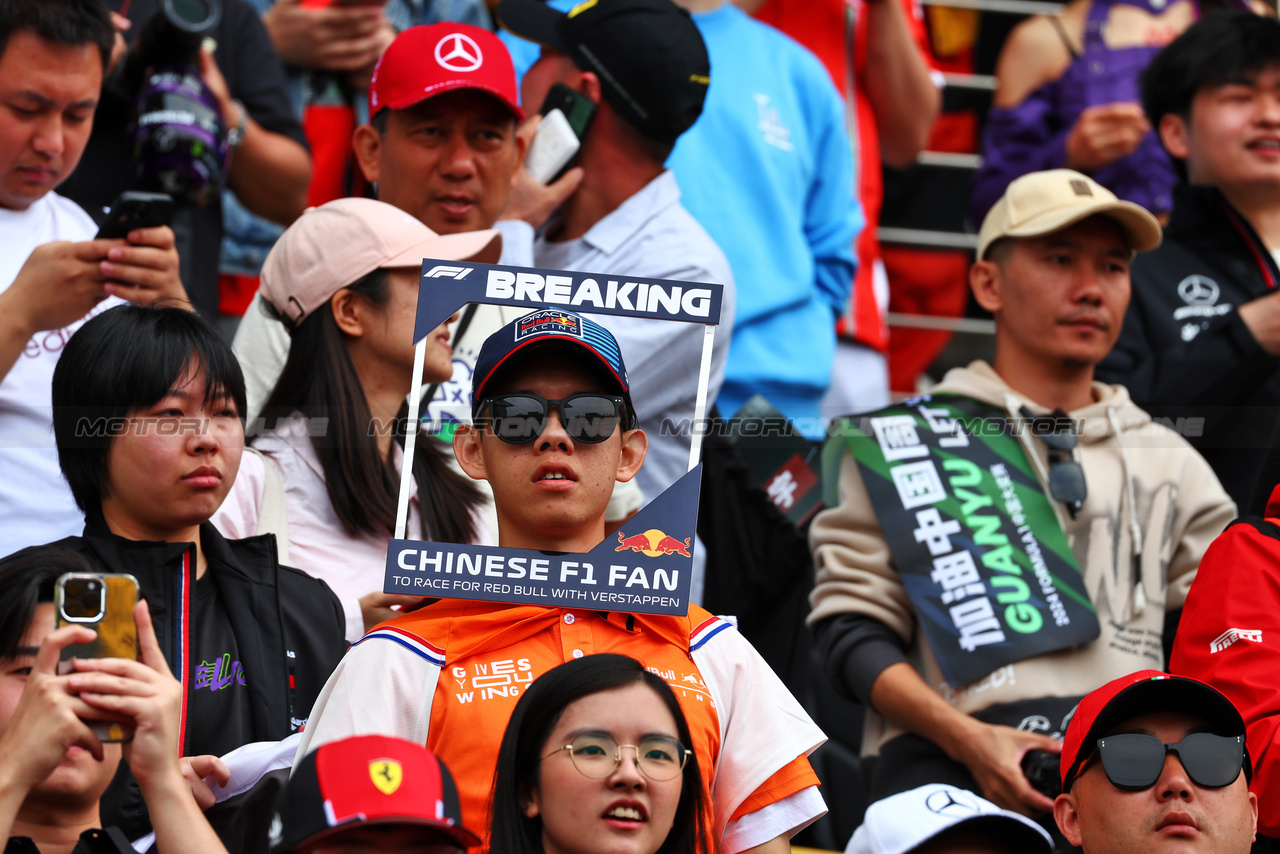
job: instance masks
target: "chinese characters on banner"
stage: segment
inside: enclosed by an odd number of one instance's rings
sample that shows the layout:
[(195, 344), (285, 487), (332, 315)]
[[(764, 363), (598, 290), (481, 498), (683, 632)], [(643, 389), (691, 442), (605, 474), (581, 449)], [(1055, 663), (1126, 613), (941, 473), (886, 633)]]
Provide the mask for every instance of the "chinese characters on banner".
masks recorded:
[(1055, 514), (1035, 476), (1015, 431), (1026, 428), (1000, 411), (960, 397), (934, 395), (839, 423), (824, 452), (824, 470), (832, 483), (845, 449), (854, 454), (896, 566), (931, 648), (949, 685), (962, 686), (1014, 661), (1087, 642), (1098, 636), (1097, 620), (1072, 553)]

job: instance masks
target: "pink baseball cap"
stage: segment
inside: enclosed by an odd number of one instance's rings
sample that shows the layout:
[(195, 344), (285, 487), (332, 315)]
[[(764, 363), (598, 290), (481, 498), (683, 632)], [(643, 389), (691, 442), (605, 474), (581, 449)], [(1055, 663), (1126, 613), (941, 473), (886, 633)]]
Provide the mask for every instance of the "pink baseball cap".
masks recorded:
[(265, 260), (261, 271), (260, 292), (292, 329), (340, 290), (379, 268), (419, 268), (424, 258), (495, 263), (501, 254), (502, 235), (495, 229), (439, 235), (409, 214), (389, 204), (366, 198), (345, 198), (307, 209), (279, 238)]
[(413, 26), (400, 33), (380, 58), (374, 70), (369, 91), (369, 116), (373, 116), (385, 108), (403, 110), (429, 98), (457, 89), (477, 89), (493, 95), (512, 111), (518, 121), (525, 117), (519, 103), (516, 75), (511, 57), (506, 47), (494, 33), (472, 25), (453, 23)]

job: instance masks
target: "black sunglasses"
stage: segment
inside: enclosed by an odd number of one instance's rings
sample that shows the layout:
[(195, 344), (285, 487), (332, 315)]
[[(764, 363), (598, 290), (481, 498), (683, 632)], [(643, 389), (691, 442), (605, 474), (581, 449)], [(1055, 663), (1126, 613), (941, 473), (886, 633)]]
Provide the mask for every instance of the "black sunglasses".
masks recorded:
[(1020, 415), (1030, 420), (1032, 433), (1044, 442), (1048, 449), (1049, 470), (1048, 475), (1050, 493), (1053, 498), (1065, 504), (1072, 518), (1075, 518), (1087, 497), (1087, 487), (1082, 466), (1075, 458), (1074, 451), (1079, 441), (1073, 423), (1064, 411), (1058, 410), (1046, 416), (1036, 416), (1025, 406), (1020, 409)]
[(1184, 769), (1193, 782), (1204, 788), (1220, 788), (1230, 785), (1241, 773), (1244, 756), (1244, 737), (1218, 735), (1210, 733), (1191, 733), (1176, 743), (1163, 743), (1154, 736), (1143, 734), (1122, 734), (1105, 737), (1096, 742), (1106, 776), (1115, 787), (1129, 791), (1145, 790), (1157, 782), (1162, 772), (1167, 752), (1176, 752)]
[(540, 436), (545, 428), (549, 411), (553, 405), (558, 409), (562, 426), (574, 441), (589, 444), (601, 443), (612, 436), (621, 416), (624, 423), (624, 429), (633, 429), (625, 398), (595, 393), (580, 393), (557, 399), (548, 399), (528, 393), (511, 393), (484, 398), (481, 402), (479, 424), (487, 422), (496, 436), (508, 444), (524, 444), (532, 441)]

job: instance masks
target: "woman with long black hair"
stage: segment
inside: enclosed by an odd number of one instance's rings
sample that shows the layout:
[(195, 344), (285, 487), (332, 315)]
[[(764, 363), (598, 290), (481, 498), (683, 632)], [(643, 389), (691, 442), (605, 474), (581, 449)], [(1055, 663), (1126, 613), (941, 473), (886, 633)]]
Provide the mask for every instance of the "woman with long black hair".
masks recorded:
[(501, 744), (492, 803), (489, 848), (495, 854), (695, 854), (706, 851), (699, 819), (707, 802), (688, 726), (674, 693), (665, 681), (628, 656), (604, 653), (574, 659), (556, 667), (535, 680), (516, 705)]
[[(343, 603), (349, 640), (357, 640), (368, 628), (395, 615), (390, 606), (417, 599), (381, 593), (386, 549), (395, 524), (408, 396), (413, 387), (413, 331), (422, 259), (496, 261), (502, 240), (495, 230), (440, 236), (403, 211), (375, 200), (352, 198), (335, 201), (308, 211), (284, 232), (263, 265), (261, 290), (266, 304), (292, 333), (288, 361), (263, 409), (262, 431), (250, 441), (271, 466), (247, 454), (242, 479), (215, 521), (227, 536), (251, 536), (273, 510), (273, 476), (282, 480), (287, 516), (287, 561), (328, 583)], [(492, 540), (478, 512), (483, 496), (471, 481), (450, 466), (451, 450), (437, 440), (418, 431), (407, 536), (450, 542), (486, 542)], [(449, 380), (453, 368), (447, 321), (427, 336), (424, 382)]]

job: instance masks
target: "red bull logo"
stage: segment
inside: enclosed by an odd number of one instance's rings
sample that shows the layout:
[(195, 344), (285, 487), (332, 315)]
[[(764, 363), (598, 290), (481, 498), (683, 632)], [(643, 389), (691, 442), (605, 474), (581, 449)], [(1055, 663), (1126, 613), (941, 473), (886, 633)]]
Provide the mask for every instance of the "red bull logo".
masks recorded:
[(516, 335), (516, 342), (528, 337), (546, 334), (570, 334), (578, 337), (582, 337), (581, 319), (562, 311), (542, 310), (525, 316), (520, 320)]
[(616, 552), (631, 550), (652, 557), (675, 554), (685, 557), (691, 557), (690, 546), (692, 538), (685, 538), (682, 542), (670, 536), (658, 529), (650, 529), (645, 532), (628, 537), (621, 531), (618, 532), (619, 545), (614, 548)]

